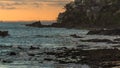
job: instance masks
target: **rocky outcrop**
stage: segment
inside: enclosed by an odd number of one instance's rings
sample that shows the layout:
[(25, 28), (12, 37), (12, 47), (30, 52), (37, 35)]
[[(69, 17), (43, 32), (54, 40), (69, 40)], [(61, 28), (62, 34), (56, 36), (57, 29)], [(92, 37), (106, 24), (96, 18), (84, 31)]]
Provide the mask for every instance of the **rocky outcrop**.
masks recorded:
[(107, 30), (102, 29), (100, 30), (92, 30), (87, 33), (89, 35), (95, 35), (93, 34), (100, 35), (120, 35), (120, 29), (105, 29)]
[(9, 31), (0, 31), (0, 35), (1, 37), (5, 37), (9, 35), (8, 32)]
[(37, 27), (43, 27), (45, 26), (41, 24), (41, 21), (37, 21), (31, 24), (26, 24), (26, 26)]
[(79, 28), (80, 27), (91, 27), (91, 28), (95, 27), (104, 28), (102, 27), (106, 28), (110, 28), (113, 27), (117, 28), (118, 27), (119, 29), (120, 23), (120, 8), (119, 3), (120, 5), (120, 0), (75, 0), (72, 2), (68, 3), (65, 7), (66, 11), (62, 13), (60, 13), (57, 20), (59, 24), (55, 24), (56, 26), (61, 25), (62, 25), (61, 27)]

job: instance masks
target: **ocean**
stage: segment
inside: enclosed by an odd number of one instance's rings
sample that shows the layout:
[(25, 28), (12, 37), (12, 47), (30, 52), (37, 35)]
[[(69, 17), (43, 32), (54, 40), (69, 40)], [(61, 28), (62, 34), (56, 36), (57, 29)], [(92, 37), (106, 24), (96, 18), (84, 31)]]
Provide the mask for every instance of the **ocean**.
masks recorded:
[(0, 23), (0, 31), (8, 31), (10, 35), (11, 36), (3, 37), (5, 38), (1, 37), (0, 38), (0, 45), (21, 45), (19, 46), (25, 45), (23, 46), (30, 45), (35, 45), (50, 46), (65, 46), (74, 45), (73, 41), (72, 43), (72, 38), (69, 36), (72, 34), (85, 35), (87, 32), (87, 30), (77, 30), (73, 29), (57, 28), (42, 28), (28, 27), (24, 25), (27, 23)]
[[(9, 23), (5, 22), (7, 23), (0, 23), (0, 31), (7, 31), (9, 32), (9, 36), (5, 37), (0, 37), (0, 46), (6, 46), (2, 48), (0, 48), (0, 59), (5, 59), (10, 60), (15, 62), (7, 64), (1, 63), (0, 64), (0, 68), (91, 68), (88, 65), (84, 64), (63, 64), (55, 63), (54, 61), (50, 62), (43, 61), (44, 57), (48, 57), (47, 55), (43, 54), (38, 57), (37, 55), (37, 61), (33, 60), (28, 60), (32, 58), (27, 55), (26, 54), (30, 52), (35, 53), (41, 52), (45, 50), (43, 49), (47, 49), (49, 52), (49, 49), (52, 50), (52, 48), (67, 47), (73, 47), (83, 45), (87, 45), (88, 47), (84, 49), (91, 49), (106, 48), (110, 48), (115, 45), (118, 45), (116, 44), (110, 44), (103, 42), (99, 43), (93, 42), (82, 42), (79, 40), (91, 39), (95, 38), (100, 39), (108, 39), (112, 40), (119, 37), (120, 36), (113, 36), (95, 35), (85, 35), (87, 34), (89, 30), (82, 29), (75, 29), (57, 28), (38, 28), (25, 26), (25, 24), (30, 24), (28, 23), (21, 22), (13, 23)], [(37, 51), (30, 51), (26, 48), (29, 48), (31, 46), (36, 46), (41, 48), (41, 50)], [(21, 53), (20, 54), (16, 56), (12, 56), (12, 57), (7, 55), (6, 53), (11, 51), (15, 51), (19, 53)], [(82, 37), (84, 38), (76, 38), (69, 36), (72, 35), (75, 34)], [(20, 47), (18, 46), (25, 48), (27, 49), (21, 51), (15, 47)], [(10, 46), (12, 46), (12, 48), (7, 48)], [(38, 61), (39, 59), (39, 62), (43, 62), (42, 63), (38, 63)], [(21, 54), (22, 52), (22, 56)], [(36, 58), (35, 56), (34, 58)], [(53, 56), (52, 57), (53, 59)]]

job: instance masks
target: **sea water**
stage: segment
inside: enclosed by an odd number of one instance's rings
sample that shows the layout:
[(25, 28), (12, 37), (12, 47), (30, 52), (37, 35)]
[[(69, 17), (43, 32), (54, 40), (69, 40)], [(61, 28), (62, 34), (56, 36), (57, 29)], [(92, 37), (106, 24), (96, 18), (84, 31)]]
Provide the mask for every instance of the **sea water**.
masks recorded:
[[(38, 46), (46, 48), (62, 47), (66, 46), (68, 47), (76, 45), (76, 39), (73, 38), (69, 35), (75, 34), (79, 35), (83, 35), (83, 36), (89, 31), (85, 30), (70, 29), (60, 28), (38, 28), (25, 26), (26, 23), (16, 22), (18, 23), (0, 23), (0, 31), (7, 31), (9, 32), (9, 36), (5, 37), (0, 37), (0, 46), (21, 46), (25, 47), (32, 46)], [(27, 62), (20, 60), (15, 60), (17, 61), (11, 64), (4, 64), (0, 63), (0, 68), (89, 68), (89, 66), (84, 64), (83, 65), (79, 64), (68, 64), (64, 65), (64, 64), (45, 63), (39, 64), (31, 62)], [(4, 52), (9, 51), (8, 49), (1, 49), (0, 53)], [(15, 59), (11, 57), (10, 57), (5, 57), (10, 59), (13, 60)], [(1, 57), (3, 58), (2, 55)], [(27, 24), (29, 24), (28, 22)], [(20, 59), (19, 57), (18, 59)]]
[(72, 41), (71, 43), (72, 39), (70, 36), (71, 34), (75, 34), (84, 35), (87, 33), (87, 30), (77, 30), (73, 29), (57, 28), (39, 28), (29, 27), (25, 26), (25, 23), (0, 23), (0, 30), (3, 31), (8, 31), (10, 35), (11, 36), (3, 37), (5, 38), (1, 37), (0, 38), (0, 45), (21, 45), (19, 46), (24, 45), (40, 45), (44, 46), (49, 45), (47, 46), (51, 45), (50, 46), (56, 45), (55, 46), (67, 45), (65, 46), (69, 45), (73, 45)]
[[(29, 23), (20, 22), (14, 23), (9, 23), (5, 22), (7, 23), (0, 23), (0, 31), (7, 31), (9, 32), (9, 36), (5, 37), (0, 37), (0, 46), (19, 46), (26, 47), (33, 46), (37, 46), (45, 48), (49, 48), (64, 47), (73, 47), (83, 45), (89, 45), (89, 49), (102, 48), (108, 48), (112, 46), (113, 44), (102, 43), (88, 42), (82, 42), (79, 40), (83, 39), (81, 40), (88, 39), (94, 39), (92, 38), (101, 39), (108, 39), (112, 40), (116, 38), (119, 38), (119, 36), (111, 36), (95, 35), (85, 35), (87, 34), (89, 30), (74, 29), (58, 28), (43, 28), (29, 27), (24, 25), (27, 24), (31, 24)], [(79, 64), (65, 64), (67, 65), (61, 64), (55, 64), (54, 62), (52, 63), (48, 63), (36, 64), (32, 62), (28, 63), (28, 61), (26, 65), (26, 62), (22, 63), (24, 62), (19, 60), (17, 61), (16, 59), (16, 62), (12, 64), (5, 64), (5, 65), (0, 63), (0, 68), (91, 68), (88, 65), (84, 64), (83, 65)], [(72, 35), (75, 34), (82, 37), (84, 38), (74, 38), (69, 35)], [(6, 49), (1, 49), (1, 52), (5, 52), (6, 50), (9, 51)], [(11, 57), (8, 58), (12, 59)], [(20, 59), (19, 57), (18, 59)], [(14, 58), (13, 59), (14, 61)]]

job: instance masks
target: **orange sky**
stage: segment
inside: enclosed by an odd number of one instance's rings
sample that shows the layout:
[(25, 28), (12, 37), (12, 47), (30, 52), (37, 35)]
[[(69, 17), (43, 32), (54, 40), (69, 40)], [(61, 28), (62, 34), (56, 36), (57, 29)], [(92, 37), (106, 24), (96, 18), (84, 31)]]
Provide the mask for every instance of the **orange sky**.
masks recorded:
[(56, 20), (57, 17), (60, 12), (64, 11), (63, 7), (64, 7), (65, 4), (71, 1), (72, 0), (35, 0), (37, 1), (33, 0), (3, 0), (3, 1), (1, 0), (0, 3), (0, 20), (5, 21), (19, 21), (23, 20), (21, 21), (37, 20)]

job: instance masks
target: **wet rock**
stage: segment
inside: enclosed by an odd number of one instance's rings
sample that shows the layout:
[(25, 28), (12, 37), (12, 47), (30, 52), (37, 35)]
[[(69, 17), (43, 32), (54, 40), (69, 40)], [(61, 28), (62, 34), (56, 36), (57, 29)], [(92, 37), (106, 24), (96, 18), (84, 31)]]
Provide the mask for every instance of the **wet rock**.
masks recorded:
[(116, 38), (118, 39), (114, 39), (114, 41), (120, 41), (120, 38)]
[(106, 42), (109, 44), (120, 44), (120, 42), (114, 41), (112, 42)]
[(19, 49), (23, 49), (25, 48), (19, 47), (17, 48)]
[(2, 60), (3, 63), (12, 63), (14, 61), (8, 60)]
[(100, 35), (120, 35), (120, 29), (108, 29), (104, 30), (106, 29), (103, 29), (99, 30), (92, 30), (87, 33), (87, 35), (95, 35), (93, 34)]
[(44, 52), (45, 54), (50, 55), (55, 55), (57, 53), (53, 52)]
[(39, 47), (36, 47), (32, 46), (28, 49), (32, 50), (39, 49)]
[(48, 61), (52, 61), (54, 59), (48, 58), (44, 58), (44, 60)]
[(85, 49), (89, 49), (89, 45), (78, 45), (77, 48)]
[(1, 37), (5, 37), (9, 35), (8, 32), (9, 31), (0, 31), (0, 35)]
[(28, 53), (29, 56), (35, 56), (37, 54), (32, 53)]
[(106, 43), (114, 42), (108, 39), (89, 39), (87, 40), (81, 40), (79, 41), (86, 42), (108, 42)]
[[(108, 61), (110, 62), (105, 62), (101, 63), (102, 67), (107, 68), (112, 68), (113, 67), (120, 66), (120, 61)], [(120, 67), (118, 67), (118, 68), (119, 68)]]
[(14, 56), (17, 55), (16, 52), (10, 52), (9, 54), (10, 56)]
[(60, 53), (56, 52), (52, 52), (56, 57), (55, 61), (56, 61), (63, 64), (74, 63), (84, 63), (97, 66), (98, 67), (100, 66), (104, 67), (102, 63), (104, 62), (119, 61), (120, 61), (120, 50), (116, 49), (103, 49), (89, 50), (83, 50), (78, 48), (74, 49), (76, 48), (69, 49), (69, 48), (65, 50), (63, 51), (65, 52), (58, 52)]
[(73, 34), (69, 36), (72, 36), (70, 37), (77, 38), (82, 38), (84, 37), (78, 36), (75, 34)]
[(120, 45), (115, 45), (111, 47), (118, 48), (120, 47)]

